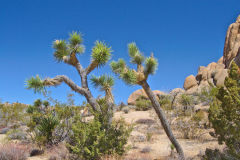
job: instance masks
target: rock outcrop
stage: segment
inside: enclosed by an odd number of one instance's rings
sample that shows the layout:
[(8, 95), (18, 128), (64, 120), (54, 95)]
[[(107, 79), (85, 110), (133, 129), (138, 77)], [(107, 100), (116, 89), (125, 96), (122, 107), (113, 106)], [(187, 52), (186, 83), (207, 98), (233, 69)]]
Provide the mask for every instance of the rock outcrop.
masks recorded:
[(220, 58), (217, 63), (213, 62), (208, 65), (209, 66), (200, 66), (198, 70), (198, 73), (195, 78), (195, 76), (191, 75), (186, 78), (184, 84), (184, 88), (187, 92), (188, 93), (192, 93), (201, 91), (204, 88), (206, 88), (210, 86), (211, 85), (220, 86), (224, 85), (224, 81), (228, 73), (227, 69), (225, 69), (225, 65), (221, 62), (223, 62), (222, 59), (224, 58)]
[(184, 89), (186, 90), (198, 85), (197, 81), (195, 77), (196, 76), (191, 75), (189, 76), (185, 79), (184, 85)]
[(229, 26), (226, 37), (225, 41), (223, 57), (223, 63), (225, 64), (226, 68), (229, 68), (232, 61), (233, 60), (235, 60), (238, 65), (240, 66), (240, 15), (239, 15), (235, 23), (233, 23)]
[(225, 78), (228, 76), (228, 68), (230, 67), (231, 63), (234, 60), (240, 67), (240, 15), (239, 15), (235, 23), (231, 24), (228, 29), (227, 32), (224, 47), (223, 57), (220, 58), (217, 63), (215, 62), (210, 63), (207, 67), (203, 66), (199, 66), (198, 73), (195, 78), (193, 75), (189, 76), (185, 79), (184, 85), (184, 89), (188, 92), (186, 93), (191, 93), (198, 92), (202, 90), (202, 88), (205, 88), (211, 85), (219, 86), (223, 86)]
[[(141, 89), (134, 91), (129, 97), (127, 103), (128, 101), (128, 105), (135, 105), (136, 99), (141, 96), (148, 98), (147, 97), (147, 96), (144, 90), (142, 89)], [(158, 90), (154, 90), (153, 93), (156, 95), (165, 95), (165, 93)]]

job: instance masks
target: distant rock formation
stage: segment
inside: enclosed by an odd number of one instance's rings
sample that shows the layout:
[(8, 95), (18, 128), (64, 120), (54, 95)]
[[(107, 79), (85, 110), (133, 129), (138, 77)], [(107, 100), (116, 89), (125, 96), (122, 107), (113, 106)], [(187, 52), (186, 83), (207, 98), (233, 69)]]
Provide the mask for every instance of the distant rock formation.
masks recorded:
[(228, 29), (226, 36), (224, 47), (223, 57), (220, 58), (217, 63), (213, 62), (208, 65), (207, 67), (201, 66), (200, 66), (198, 70), (198, 74), (196, 76), (192, 75), (189, 76), (185, 79), (184, 86), (183, 86), (186, 91), (186, 93), (192, 93), (201, 91), (203, 87), (204, 88), (209, 87), (211, 84), (217, 86), (223, 86), (225, 78), (228, 76), (228, 69), (230, 65), (233, 60), (240, 66), (240, 15), (239, 15), (235, 23), (231, 24)]
[[(147, 96), (144, 90), (142, 89), (141, 89), (134, 91), (129, 97), (127, 103), (128, 101), (128, 105), (135, 105), (136, 99), (141, 96), (148, 98), (147, 97)], [(155, 90), (152, 92), (156, 95), (165, 95), (165, 93), (161, 91), (157, 90)]]

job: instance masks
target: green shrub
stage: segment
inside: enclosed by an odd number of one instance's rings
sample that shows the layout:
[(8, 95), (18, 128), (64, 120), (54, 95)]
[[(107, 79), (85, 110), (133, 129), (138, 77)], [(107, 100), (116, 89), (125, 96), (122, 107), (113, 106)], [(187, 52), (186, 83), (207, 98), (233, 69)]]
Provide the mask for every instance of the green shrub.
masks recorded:
[(106, 130), (106, 126), (105, 126), (96, 118), (89, 122), (84, 122), (79, 119), (81, 118), (76, 118), (76, 122), (74, 123), (72, 127), (73, 135), (72, 135), (68, 144), (69, 151), (77, 156), (77, 159), (85, 159), (94, 160), (99, 159), (103, 156), (108, 155), (112, 155), (116, 154), (119, 155), (123, 155), (127, 149), (126, 146), (128, 138), (132, 129), (131, 127), (126, 125), (126, 123), (122, 120), (118, 121), (114, 121), (112, 125), (108, 128)]
[(171, 97), (168, 95), (158, 95), (159, 103), (163, 109), (167, 110), (171, 110), (172, 109), (171, 106)]
[(149, 100), (146, 98), (142, 96), (141, 96), (137, 98), (136, 101), (136, 110), (139, 111), (145, 111), (150, 109), (152, 104), (151, 104), (150, 100)]
[(212, 135), (218, 138), (219, 145), (225, 143), (228, 149), (230, 154), (237, 159), (240, 159), (240, 134), (239, 130), (240, 126), (240, 91), (240, 80), (239, 69), (237, 65), (233, 61), (231, 68), (229, 72), (229, 77), (226, 78), (224, 83), (226, 87), (223, 87), (219, 88), (217, 92), (216, 97), (210, 107), (209, 112), (209, 121), (211, 122), (212, 126), (214, 129), (215, 133), (213, 134)]
[(185, 115), (189, 115), (189, 114), (191, 115), (193, 111), (194, 100), (193, 96), (185, 94), (182, 94), (179, 101), (180, 103), (183, 107), (183, 111)]
[(3, 121), (5, 125), (9, 125), (7, 124), (12, 123), (14, 124), (18, 123), (22, 121), (24, 121), (25, 117), (25, 112), (26, 106), (22, 104), (18, 103), (13, 103), (15, 104), (3, 105), (5, 104), (1, 105), (0, 105), (1, 121)]
[(39, 124), (36, 128), (37, 128), (37, 136), (38, 138), (36, 139), (41, 139), (41, 140), (43, 144), (47, 144), (52, 143), (52, 140), (53, 132), (56, 127), (59, 123), (58, 119), (54, 117), (51, 115), (47, 115), (43, 117), (42, 117)]

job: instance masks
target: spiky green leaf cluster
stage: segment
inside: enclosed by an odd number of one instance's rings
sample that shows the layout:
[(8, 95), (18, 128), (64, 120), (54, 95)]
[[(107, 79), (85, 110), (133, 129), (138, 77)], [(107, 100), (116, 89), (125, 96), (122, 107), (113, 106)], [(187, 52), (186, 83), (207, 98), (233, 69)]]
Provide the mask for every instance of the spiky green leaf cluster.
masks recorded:
[(131, 85), (135, 85), (137, 81), (137, 76), (134, 70), (128, 68), (126, 65), (125, 61), (123, 59), (119, 59), (116, 63), (116, 61), (112, 61), (110, 64), (112, 71), (119, 76), (119, 78), (123, 79), (127, 84)]
[(137, 76), (134, 70), (130, 69), (128, 69), (127, 72), (122, 72), (120, 75), (121, 78), (129, 85), (135, 85), (137, 82)]
[(34, 93), (41, 93), (45, 92), (45, 87), (43, 82), (39, 76), (38, 75), (35, 77), (31, 77), (30, 79), (26, 80), (26, 85), (27, 89), (33, 89), (34, 91)]
[(53, 48), (55, 49), (54, 56), (58, 62), (62, 61), (63, 57), (69, 55), (69, 52), (66, 41), (64, 40), (57, 40), (53, 42)]
[(90, 80), (91, 80), (91, 81), (95, 88), (99, 88), (103, 91), (104, 91), (111, 88), (114, 84), (114, 80), (112, 76), (104, 75), (98, 77), (93, 75)]
[(137, 48), (136, 43), (133, 42), (128, 44), (128, 49), (129, 55), (130, 57), (134, 57), (139, 51), (138, 46)]
[(124, 69), (126, 66), (126, 64), (124, 60), (123, 59), (119, 59), (118, 62), (114, 61), (111, 62), (110, 65), (113, 71), (113, 72), (117, 74), (118, 73), (122, 73)]
[(69, 41), (68, 42), (64, 40), (55, 40), (53, 43), (53, 48), (55, 49), (54, 56), (58, 62), (62, 61), (64, 56), (69, 56), (71, 53), (80, 54), (84, 52), (85, 48), (82, 44), (83, 40), (81, 34), (76, 32), (72, 32), (70, 35)]
[(144, 60), (144, 56), (140, 52), (135, 43), (130, 43), (129, 45), (128, 43), (128, 48), (129, 54), (131, 58), (131, 62), (135, 64), (141, 65)]
[(145, 59), (145, 65), (144, 72), (146, 75), (153, 74), (154, 74), (157, 69), (158, 64), (157, 59), (156, 59), (152, 57), (149, 57)]
[(92, 61), (94, 61), (98, 63), (98, 67), (99, 66), (106, 64), (109, 59), (110, 59), (112, 50), (111, 51), (111, 47), (108, 47), (105, 43), (100, 41), (96, 41), (95, 44), (95, 45), (92, 49)]

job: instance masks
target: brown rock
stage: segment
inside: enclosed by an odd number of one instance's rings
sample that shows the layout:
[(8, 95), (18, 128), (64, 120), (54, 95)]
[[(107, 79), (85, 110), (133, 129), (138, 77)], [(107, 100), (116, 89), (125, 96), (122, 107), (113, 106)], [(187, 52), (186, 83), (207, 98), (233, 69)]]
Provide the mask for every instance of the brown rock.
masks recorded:
[(223, 64), (223, 55), (218, 61), (217, 63), (219, 64)]
[(198, 85), (197, 81), (195, 77), (196, 76), (191, 75), (189, 76), (185, 79), (184, 85), (184, 89), (187, 90), (193, 87)]
[[(135, 103), (136, 99), (140, 96), (145, 96), (143, 97), (148, 98), (144, 90), (142, 89), (140, 89), (135, 91), (129, 96), (128, 101), (128, 105), (135, 105)], [(156, 95), (165, 95), (165, 93), (158, 90), (154, 90), (153, 93)]]
[(219, 69), (221, 70), (217, 70), (215, 76), (214, 75), (214, 79), (216, 86), (219, 86), (217, 87), (222, 86), (224, 85), (224, 81), (225, 79), (228, 75), (228, 70), (226, 69)]
[(229, 68), (230, 65), (232, 60), (236, 57), (239, 51), (240, 45), (240, 15), (239, 15), (235, 23), (231, 24), (228, 29), (225, 41), (223, 57), (223, 63), (225, 64), (226, 68)]

